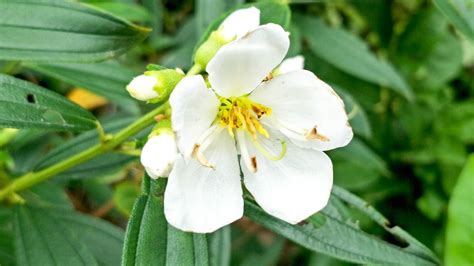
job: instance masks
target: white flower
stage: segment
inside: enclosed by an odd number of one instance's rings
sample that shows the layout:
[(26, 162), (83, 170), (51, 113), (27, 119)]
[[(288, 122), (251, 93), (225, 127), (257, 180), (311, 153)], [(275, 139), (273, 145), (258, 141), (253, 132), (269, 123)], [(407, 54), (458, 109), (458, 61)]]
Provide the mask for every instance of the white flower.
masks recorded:
[(170, 132), (171, 133), (162, 133), (158, 135), (149, 138), (142, 150), (141, 157), (141, 163), (145, 168), (146, 171), (151, 178), (156, 179), (159, 177), (167, 177), (172, 169), (173, 165), (178, 153), (177, 147), (174, 135)]
[(226, 40), (230, 40), (235, 38), (239, 38), (243, 36), (249, 32), (257, 28), (260, 24), (260, 10), (254, 7), (244, 9), (240, 9), (230, 14), (221, 24), (219, 28), (221, 34)]
[(277, 74), (277, 75), (291, 72), (291, 71), (302, 70), (304, 67), (304, 57), (300, 55), (298, 56), (297, 56), (285, 59), (276, 70)]
[(208, 78), (211, 88), (207, 88), (204, 78), (199, 75), (184, 78), (177, 86), (171, 95), (170, 102), (172, 109), (172, 126), (177, 135), (177, 141), (180, 152), (169, 177), (165, 197), (165, 214), (169, 223), (182, 230), (203, 233), (213, 231), (240, 218), (243, 214), (243, 204), (240, 169), (238, 158), (239, 153), (244, 183), (259, 205), (270, 214), (290, 223), (298, 223), (326, 206), (331, 191), (333, 174), (331, 161), (324, 151), (343, 146), (349, 143), (353, 136), (342, 101), (328, 85), (307, 70), (296, 70), (268, 79), (269, 73), (281, 63), (289, 47), (288, 33), (276, 24), (266, 24), (220, 49), (207, 66)]
[(138, 100), (144, 101), (148, 101), (158, 97), (159, 95), (154, 88), (158, 85), (158, 80), (155, 76), (145, 75), (141, 75), (136, 77), (128, 84), (126, 88), (132, 97)]

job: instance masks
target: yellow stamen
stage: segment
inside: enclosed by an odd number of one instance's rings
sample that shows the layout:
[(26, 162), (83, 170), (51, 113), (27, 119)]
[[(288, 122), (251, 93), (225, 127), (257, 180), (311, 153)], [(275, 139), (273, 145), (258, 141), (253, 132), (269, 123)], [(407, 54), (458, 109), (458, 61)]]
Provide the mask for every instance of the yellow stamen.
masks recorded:
[(271, 115), (271, 108), (254, 102), (245, 96), (240, 97), (220, 98), (221, 105), (220, 105), (217, 119), (219, 124), (220, 125), (228, 130), (229, 134), (234, 138), (234, 130), (242, 129), (248, 132), (255, 141), (258, 133), (268, 138), (269, 134), (260, 122), (260, 118), (265, 115)]
[(253, 141), (253, 142), (255, 146), (267, 159), (271, 160), (276, 161), (280, 160), (285, 156), (287, 149), (286, 143), (283, 141), (281, 141), (282, 148), (279, 155), (276, 156), (272, 154), (268, 151), (257, 141)]
[(205, 157), (200, 151), (200, 146), (199, 144), (195, 144), (192, 153), (192, 157), (194, 158), (200, 163), (204, 166), (215, 170), (215, 166), (208, 162), (208, 161)]

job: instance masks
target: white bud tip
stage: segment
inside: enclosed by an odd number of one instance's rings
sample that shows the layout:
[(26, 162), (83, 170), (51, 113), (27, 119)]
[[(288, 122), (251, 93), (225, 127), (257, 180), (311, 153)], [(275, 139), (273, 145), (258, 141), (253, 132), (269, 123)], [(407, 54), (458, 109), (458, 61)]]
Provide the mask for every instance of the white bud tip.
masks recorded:
[(127, 90), (133, 98), (143, 101), (148, 101), (158, 97), (158, 93), (153, 89), (157, 85), (158, 81), (155, 77), (151, 76), (141, 75), (136, 77), (127, 85)]
[(156, 136), (151, 137), (147, 142), (143, 148), (141, 155), (141, 163), (145, 168), (149, 176), (155, 179), (159, 177), (167, 177), (172, 169), (174, 162), (178, 153), (175, 137), (171, 134), (167, 133), (163, 133)]

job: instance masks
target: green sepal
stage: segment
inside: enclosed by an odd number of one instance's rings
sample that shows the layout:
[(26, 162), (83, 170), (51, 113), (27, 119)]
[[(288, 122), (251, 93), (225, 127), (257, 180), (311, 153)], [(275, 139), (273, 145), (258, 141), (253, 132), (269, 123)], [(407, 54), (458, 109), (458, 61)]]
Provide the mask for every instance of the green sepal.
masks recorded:
[(174, 136), (174, 134), (171, 125), (171, 120), (167, 119), (162, 119), (164, 120), (160, 120), (154, 127), (152, 131), (149, 135), (149, 138), (163, 134), (169, 134)]
[(153, 88), (159, 96), (155, 98), (148, 101), (150, 103), (156, 103), (161, 102), (167, 99), (173, 90), (185, 75), (183, 73), (173, 69), (163, 69), (165, 70), (160, 70), (146, 71), (143, 75), (155, 77), (158, 81), (157, 85)]
[(201, 69), (205, 69), (208, 63), (214, 56), (221, 47), (233, 40), (234, 39), (226, 39), (221, 35), (219, 29), (211, 33), (206, 41), (197, 49), (194, 60), (196, 65), (200, 65)]
[(168, 68), (165, 67), (160, 65), (154, 64), (148, 64), (146, 68), (147, 70), (152, 71), (164, 70)]

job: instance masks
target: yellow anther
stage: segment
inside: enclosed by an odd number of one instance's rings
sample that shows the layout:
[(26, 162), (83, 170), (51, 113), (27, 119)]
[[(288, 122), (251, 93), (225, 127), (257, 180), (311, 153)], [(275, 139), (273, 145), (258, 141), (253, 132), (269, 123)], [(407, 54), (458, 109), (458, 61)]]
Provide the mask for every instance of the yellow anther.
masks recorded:
[(240, 97), (220, 98), (221, 106), (220, 104), (217, 121), (221, 126), (226, 128), (231, 136), (234, 137), (234, 130), (242, 129), (248, 132), (254, 140), (257, 138), (257, 133), (258, 133), (268, 138), (269, 134), (259, 121), (262, 116), (271, 114), (271, 108), (268, 107), (261, 104), (255, 103), (245, 96)]

